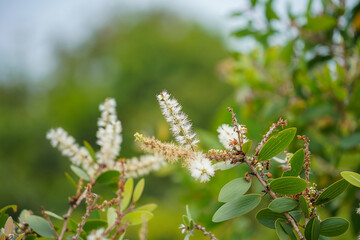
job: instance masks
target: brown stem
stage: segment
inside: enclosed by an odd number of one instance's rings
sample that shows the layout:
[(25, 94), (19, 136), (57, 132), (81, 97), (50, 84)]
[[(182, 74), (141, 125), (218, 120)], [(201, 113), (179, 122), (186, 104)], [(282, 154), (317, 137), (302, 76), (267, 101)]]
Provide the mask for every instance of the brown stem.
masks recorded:
[(40, 207), (42, 208), (42, 213), (44, 217), (49, 223), (52, 230), (56, 237), (57, 239), (59, 236), (56, 231), (49, 217), (45, 212), (45, 208), (44, 207)]
[[(278, 198), (277, 197), (275, 193), (271, 191), (268, 185), (264, 179), (258, 172), (255, 168), (251, 163), (248, 158), (245, 158), (244, 161), (250, 168), (257, 178), (262, 185), (265, 189), (266, 192), (274, 199)], [(287, 219), (291, 224), (295, 230), (300, 239), (301, 240), (305, 240), (305, 239), (293, 218), (291, 217), (289, 213), (285, 212), (286, 213), (283, 213)]]
[(195, 229), (199, 230), (203, 232), (204, 236), (208, 236), (211, 240), (217, 240), (217, 239), (214, 234), (208, 231), (206, 231), (205, 227), (202, 226), (197, 224), (194, 224), (194, 229)]

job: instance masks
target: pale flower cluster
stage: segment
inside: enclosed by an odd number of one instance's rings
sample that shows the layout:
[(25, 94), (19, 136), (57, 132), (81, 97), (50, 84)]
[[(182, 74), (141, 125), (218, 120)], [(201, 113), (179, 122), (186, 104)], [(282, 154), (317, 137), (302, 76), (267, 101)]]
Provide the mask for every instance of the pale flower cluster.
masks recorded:
[[(96, 177), (101, 171), (110, 170), (117, 170), (121, 171), (122, 167), (121, 163), (116, 161), (116, 157), (119, 155), (121, 142), (122, 142), (121, 130), (121, 124), (116, 115), (116, 103), (114, 99), (108, 98), (99, 108), (101, 112), (101, 116), (98, 121), (99, 128), (97, 132), (97, 143), (100, 147), (100, 150), (96, 154), (97, 162), (94, 162), (87, 149), (77, 144), (72, 136), (69, 136), (67, 132), (61, 128), (48, 130), (47, 136), (53, 147), (58, 147), (64, 156), (68, 156), (73, 165), (79, 166), (86, 171), (88, 175), (92, 178)], [(164, 158), (157, 155), (146, 155), (139, 158), (134, 158), (126, 160), (124, 165), (125, 167), (126, 177), (133, 177), (133, 178), (145, 175), (151, 171), (159, 169), (165, 162)]]
[(200, 141), (197, 138), (195, 133), (191, 131), (192, 125), (188, 119), (187, 115), (181, 111), (182, 107), (175, 98), (170, 98), (170, 96), (166, 91), (162, 91), (157, 97), (161, 109), (166, 121), (170, 124), (170, 128), (177, 142), (182, 145), (189, 145), (193, 147)]
[(210, 180), (210, 177), (214, 176), (215, 172), (215, 170), (210, 160), (206, 158), (205, 157), (202, 153), (197, 153), (194, 159), (190, 162), (189, 169), (191, 173), (192, 178), (193, 177), (201, 182), (206, 182)]
[(98, 130), (96, 134), (97, 138), (98, 138), (97, 143), (100, 147), (100, 151), (97, 154), (97, 158), (99, 163), (103, 163), (109, 167), (113, 166), (115, 158), (119, 155), (120, 150), (120, 146), (122, 142), (122, 138), (121, 133), (122, 129), (120, 121), (117, 119), (116, 110), (116, 104), (115, 100), (111, 98), (107, 98), (104, 103), (99, 106), (101, 112), (101, 116), (98, 121)]
[[(219, 140), (226, 149), (232, 149), (232, 147), (230, 144), (230, 142), (235, 141), (233, 140), (239, 141), (239, 137), (238, 134), (233, 127), (227, 124), (224, 124), (219, 127), (218, 127), (217, 131), (219, 134), (218, 136)], [(244, 126), (246, 125), (238, 125), (238, 126), (240, 133), (240, 142), (243, 143), (247, 142), (249, 140), (246, 138), (247, 128)]]
[(105, 230), (104, 228), (99, 228), (101, 229), (94, 230), (87, 236), (87, 240), (107, 240), (107, 238), (105, 238), (101, 235), (103, 234)]

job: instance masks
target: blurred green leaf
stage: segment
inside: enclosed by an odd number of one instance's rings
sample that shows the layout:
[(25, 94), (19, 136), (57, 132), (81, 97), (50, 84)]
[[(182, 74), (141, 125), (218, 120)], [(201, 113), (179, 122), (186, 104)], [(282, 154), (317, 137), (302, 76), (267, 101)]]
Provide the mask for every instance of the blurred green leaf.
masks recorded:
[(88, 233), (89, 233), (93, 230), (95, 230), (101, 228), (106, 228), (107, 226), (107, 222), (105, 220), (99, 219), (91, 219), (86, 221), (83, 227), (83, 230)]
[(307, 182), (304, 180), (300, 178), (296, 177), (280, 177), (270, 182), (270, 189), (275, 192), (280, 194), (291, 195), (297, 194), (303, 191), (307, 186)]
[(88, 175), (85, 171), (78, 167), (74, 165), (71, 165), (70, 167), (73, 172), (79, 177), (86, 181), (89, 181), (90, 179)]
[(143, 223), (144, 221), (146, 222), (150, 220), (153, 216), (154, 215), (150, 212), (146, 211), (133, 211), (135, 212), (131, 212), (124, 216), (123, 220), (126, 221), (128, 221), (130, 225), (137, 225)]
[(107, 223), (109, 228), (115, 223), (117, 216), (116, 209), (112, 207), (109, 207), (107, 211)]
[(153, 203), (149, 203), (149, 204), (144, 205), (137, 208), (135, 209), (138, 211), (142, 211), (140, 210), (152, 212), (153, 211), (157, 208), (157, 205)]
[(136, 202), (138, 201), (142, 194), (144, 187), (145, 181), (143, 177), (137, 184), (134, 190), (133, 197), (133, 201)]
[(256, 214), (256, 218), (258, 222), (269, 228), (275, 229), (275, 223), (277, 219), (281, 219), (287, 221), (287, 219), (284, 214), (271, 211), (269, 208), (266, 208), (261, 210)]
[(84, 140), (83, 142), (85, 147), (90, 155), (93, 161), (96, 163), (97, 161), (95, 152), (91, 145), (86, 141)]
[(55, 235), (48, 221), (45, 219), (41, 217), (35, 215), (31, 215), (26, 218), (26, 221), (33, 230), (38, 234), (42, 236), (47, 238), (54, 239), (55, 237)]
[(71, 176), (66, 172), (65, 171), (65, 175), (68, 180), (72, 186), (76, 189), (77, 189), (77, 185)]
[(248, 153), (250, 151), (252, 144), (253, 141), (252, 140), (248, 140), (250, 141), (245, 142), (242, 147), (242, 151), (245, 153)]
[(16, 240), (20, 240), (24, 237), (25, 233), (23, 233), (19, 235), (16, 239)]
[(334, 183), (325, 189), (318, 197), (314, 203), (317, 205), (319, 205), (327, 203), (331, 201), (337, 197), (344, 191), (346, 190), (349, 185), (349, 183), (344, 179), (342, 179)]
[(323, 15), (323, 16), (312, 17), (308, 17), (307, 22), (303, 27), (304, 29), (312, 31), (323, 31), (331, 29), (335, 27), (336, 25), (336, 19), (332, 17)]
[(341, 176), (348, 182), (353, 185), (357, 187), (360, 187), (360, 174), (354, 172), (348, 171), (343, 171), (342, 173), (341, 171)]
[(260, 203), (261, 199), (261, 195), (257, 194), (248, 194), (250, 195), (245, 195), (237, 199), (230, 202), (228, 202), (223, 205), (217, 210), (212, 218), (213, 222), (220, 222), (233, 218), (240, 216), (252, 210)]
[(7, 237), (9, 234), (13, 234), (15, 229), (14, 223), (12, 217), (9, 217), (6, 222), (4, 226), (4, 232)]
[(261, 149), (259, 154), (258, 157), (258, 161), (264, 161), (270, 159), (283, 151), (290, 144), (294, 137), (296, 133), (296, 128), (289, 128), (279, 132), (276, 136), (272, 136), (264, 145)]
[(95, 182), (99, 184), (108, 184), (117, 183), (119, 180), (120, 172), (115, 170), (107, 170), (109, 171), (102, 172), (97, 178)]
[(50, 211), (45, 211), (43, 212), (49, 216), (56, 218), (60, 220), (64, 220), (62, 217)]
[(354, 133), (354, 134), (342, 139), (341, 140), (339, 144), (339, 145), (341, 148), (346, 150), (354, 148), (359, 146), (360, 144), (360, 132), (359, 132)]
[(346, 219), (335, 217), (331, 218), (328, 218), (320, 223), (320, 234), (324, 236), (331, 237), (333, 237), (341, 235), (346, 232), (349, 227), (349, 223)]
[(124, 186), (123, 198), (120, 205), (121, 206), (121, 210), (123, 210), (127, 208), (130, 202), (133, 190), (133, 187), (134, 183), (132, 178), (129, 178), (126, 182)]
[(244, 178), (238, 178), (229, 182), (222, 187), (219, 194), (218, 199), (219, 202), (229, 202), (236, 199), (240, 197), (247, 192), (251, 185), (251, 181), (248, 181)]
[(15, 214), (15, 212), (17, 212), (18, 207), (16, 206), (18, 205), (8, 205), (0, 209), (0, 215), (4, 214), (7, 210), (11, 208)]

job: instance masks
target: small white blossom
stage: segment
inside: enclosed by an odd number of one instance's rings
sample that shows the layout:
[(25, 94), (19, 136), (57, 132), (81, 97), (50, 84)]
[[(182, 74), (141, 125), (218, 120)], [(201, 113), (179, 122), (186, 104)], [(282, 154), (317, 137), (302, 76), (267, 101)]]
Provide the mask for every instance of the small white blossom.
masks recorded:
[(359, 203), (359, 208), (356, 209), (356, 213), (360, 215), (360, 205)]
[(102, 235), (103, 234), (105, 230), (104, 228), (99, 228), (101, 229), (94, 230), (87, 236), (87, 240), (105, 240), (108, 238), (103, 238)]
[(200, 182), (206, 182), (210, 180), (210, 177), (214, 176), (215, 171), (213, 166), (210, 160), (206, 158), (205, 157), (202, 153), (198, 153), (193, 160), (190, 161), (189, 169), (191, 173), (191, 176), (198, 180), (200, 180)]
[(166, 120), (170, 124), (170, 128), (177, 142), (182, 145), (188, 145), (195, 146), (199, 141), (196, 136), (197, 135), (191, 131), (192, 125), (188, 119), (187, 115), (181, 111), (182, 107), (175, 98), (170, 98), (170, 96), (165, 90), (157, 96), (157, 97), (162, 112)]
[[(229, 149), (233, 148), (228, 144), (235, 139), (237, 142), (238, 140), (238, 133), (233, 129), (235, 128), (227, 124), (224, 124), (219, 127), (218, 126), (217, 132), (219, 133), (218, 137), (220, 142), (222, 143), (225, 148)], [(248, 140), (245, 135), (246, 135), (247, 131), (246, 127), (243, 125), (238, 125), (240, 132), (240, 136), (242, 143), (244, 143), (248, 141)]]
[(120, 146), (122, 142), (122, 138), (121, 133), (122, 129), (120, 121), (117, 119), (115, 107), (116, 107), (116, 103), (114, 99), (110, 98), (107, 98), (104, 103), (99, 106), (101, 112), (101, 116), (98, 121), (98, 126), (99, 128), (96, 134), (97, 138), (98, 138), (97, 143), (101, 148), (97, 155), (98, 161), (105, 164), (109, 166), (113, 166), (115, 158), (119, 155), (120, 150)]
[(181, 229), (181, 233), (183, 234), (186, 233), (187, 230), (185, 225), (183, 224), (181, 224), (179, 228)]

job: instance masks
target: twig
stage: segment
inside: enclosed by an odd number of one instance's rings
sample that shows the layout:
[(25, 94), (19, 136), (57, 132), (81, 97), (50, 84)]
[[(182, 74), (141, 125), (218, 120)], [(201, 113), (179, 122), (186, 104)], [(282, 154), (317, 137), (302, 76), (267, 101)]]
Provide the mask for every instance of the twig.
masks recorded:
[[(275, 193), (271, 191), (268, 185), (264, 179), (258, 172), (255, 168), (251, 163), (248, 158), (245, 158), (244, 161), (250, 168), (257, 178), (264, 188), (267, 193), (274, 199), (278, 198), (277, 197)], [(291, 224), (295, 230), (300, 239), (301, 240), (305, 240), (305, 239), (293, 218), (291, 217), (289, 213), (285, 212), (283, 213), (288, 220)]]
[(205, 227), (202, 226), (198, 224), (194, 224), (194, 229), (195, 229), (199, 230), (203, 232), (204, 236), (208, 236), (211, 240), (217, 240), (217, 239), (213, 233), (208, 231), (206, 231)]

